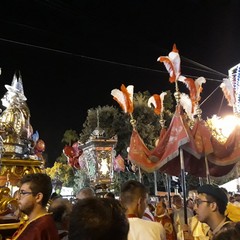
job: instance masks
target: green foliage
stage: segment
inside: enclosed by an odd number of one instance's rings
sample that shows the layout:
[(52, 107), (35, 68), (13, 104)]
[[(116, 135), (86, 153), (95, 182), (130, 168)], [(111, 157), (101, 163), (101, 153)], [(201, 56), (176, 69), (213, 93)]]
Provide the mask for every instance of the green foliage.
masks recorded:
[(73, 188), (74, 195), (76, 195), (81, 188), (86, 187), (90, 187), (90, 180), (86, 172), (87, 171), (81, 170), (77, 170), (75, 173), (74, 179), (74, 183)]
[[(135, 94), (134, 95), (134, 109), (133, 118), (137, 121), (136, 124), (136, 128), (144, 142), (149, 149), (153, 149), (155, 147), (155, 143), (158, 138), (160, 134), (161, 129), (160, 120), (160, 116), (159, 116), (155, 114), (153, 109), (148, 107), (148, 100), (150, 97), (150, 95), (148, 91), (147, 91), (143, 93), (139, 92)], [(164, 107), (165, 109), (163, 113), (164, 115), (164, 120), (166, 120), (166, 122), (165, 126), (168, 126), (172, 117), (172, 116), (171, 112), (165, 107), (172, 108), (172, 102), (171, 93), (167, 91), (167, 94), (164, 100)]]
[(194, 190), (198, 188), (199, 184), (199, 178), (194, 176), (190, 174), (187, 174), (185, 178), (186, 182), (186, 186), (187, 192), (191, 190)]
[(45, 170), (47, 175), (48, 174), (51, 178), (52, 180), (56, 180), (57, 179), (62, 182), (62, 183), (64, 187), (72, 187), (74, 183), (74, 171), (72, 167), (65, 163), (59, 162), (55, 162), (53, 167), (51, 168), (46, 168)]
[(99, 106), (96, 108), (92, 108), (88, 110), (88, 114), (83, 126), (82, 132), (80, 134), (80, 141), (83, 143), (87, 142), (95, 129), (99, 128), (104, 130), (104, 137), (108, 138), (112, 138), (116, 133), (114, 128), (113, 126), (117, 123), (115, 123), (118, 119), (119, 111), (115, 107), (105, 106), (103, 107)]
[(77, 130), (68, 129), (70, 130), (66, 130), (63, 137), (62, 142), (70, 146), (79, 139), (79, 137), (76, 131)]
[(66, 164), (68, 163), (67, 158), (63, 152), (62, 152), (60, 156), (57, 158), (57, 162), (60, 162)]

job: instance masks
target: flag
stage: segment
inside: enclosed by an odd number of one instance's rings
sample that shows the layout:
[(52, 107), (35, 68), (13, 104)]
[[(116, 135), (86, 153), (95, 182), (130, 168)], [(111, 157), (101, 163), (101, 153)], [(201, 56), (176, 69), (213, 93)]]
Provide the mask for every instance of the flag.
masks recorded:
[(158, 169), (158, 164), (153, 162), (149, 159), (150, 151), (146, 146), (143, 141), (136, 129), (133, 129), (130, 141), (130, 143), (128, 155), (128, 159), (139, 167), (146, 171), (147, 172), (152, 172)]

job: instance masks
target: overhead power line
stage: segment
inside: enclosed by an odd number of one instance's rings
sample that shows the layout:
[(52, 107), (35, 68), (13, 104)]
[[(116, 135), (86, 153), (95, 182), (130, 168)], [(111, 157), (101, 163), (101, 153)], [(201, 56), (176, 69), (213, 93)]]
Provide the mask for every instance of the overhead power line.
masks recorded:
[[(163, 71), (155, 69), (138, 66), (130, 64), (122, 63), (114, 61), (108, 60), (92, 57), (86, 56), (79, 54), (52, 48), (45, 47), (37, 45), (21, 42), (8, 39), (4, 38), (0, 38), (0, 41), (6, 42), (23, 46), (28, 47), (34, 48), (56, 53), (77, 57), (81, 57), (79, 58), (95, 61), (102, 62), (108, 64), (112, 64), (129, 68), (132, 68), (147, 71), (156, 72), (158, 73), (169, 74), (165, 71)], [(181, 56), (182, 59), (187, 60), (187, 62), (190, 62), (195, 64), (196, 65), (200, 66), (207, 70), (203, 70), (198, 68), (194, 68), (195, 71), (199, 71), (200, 72), (204, 71), (208, 73), (212, 73), (217, 74), (221, 76), (227, 77), (226, 75), (208, 67), (193, 61)], [(222, 80), (221, 79), (207, 78), (206, 79), (210, 81), (222, 82)], [(188, 75), (184, 74), (187, 77), (196, 78), (199, 76)], [(185, 66), (183, 67), (190, 68), (192, 67)]]

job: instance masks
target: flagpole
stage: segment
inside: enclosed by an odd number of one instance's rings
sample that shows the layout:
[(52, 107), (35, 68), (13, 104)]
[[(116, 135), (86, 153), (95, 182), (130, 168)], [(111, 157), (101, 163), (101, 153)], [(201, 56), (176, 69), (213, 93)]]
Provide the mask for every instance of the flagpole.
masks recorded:
[(142, 182), (142, 176), (141, 169), (142, 168), (138, 167), (139, 173), (139, 182), (143, 183)]
[(166, 178), (166, 184), (167, 188), (168, 198), (169, 208), (171, 208), (171, 179), (169, 175), (167, 174), (165, 174)]
[[(186, 191), (186, 185), (185, 174), (184, 157), (182, 148), (179, 149), (180, 153), (180, 159), (181, 177), (181, 182), (183, 195), (184, 211), (184, 223), (187, 224), (187, 212)], [(175, 96), (177, 106), (179, 105), (180, 99), (180, 94), (178, 86), (178, 82), (176, 79), (175, 84), (175, 89), (174, 98)]]
[(181, 147), (180, 150), (180, 157), (181, 173), (181, 182), (183, 195), (184, 209), (184, 220), (185, 224), (189, 223), (187, 221), (187, 209), (186, 205), (187, 207), (186, 196), (186, 186), (185, 173), (184, 160), (183, 151)]
[[(183, 199), (184, 217), (184, 223), (187, 224), (187, 210), (186, 189), (185, 169), (184, 163), (184, 159), (183, 152), (182, 148), (179, 149), (180, 153), (180, 158), (181, 176), (181, 182), (183, 195)], [(175, 89), (174, 98), (175, 96), (177, 106), (179, 105), (180, 99), (180, 94), (178, 86), (178, 80), (176, 80), (175, 83)]]
[(207, 156), (205, 156), (205, 160), (206, 172), (207, 183), (210, 184), (210, 176), (209, 167), (207, 159)]
[(156, 171), (154, 171), (154, 193), (156, 197), (158, 195), (157, 186), (157, 178)]

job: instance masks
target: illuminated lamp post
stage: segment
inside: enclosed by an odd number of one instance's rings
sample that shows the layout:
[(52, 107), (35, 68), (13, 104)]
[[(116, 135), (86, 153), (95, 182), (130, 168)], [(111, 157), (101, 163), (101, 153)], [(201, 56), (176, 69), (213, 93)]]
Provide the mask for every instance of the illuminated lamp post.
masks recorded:
[(83, 152), (79, 159), (80, 163), (80, 167), (84, 163), (86, 171), (90, 180), (90, 184), (95, 188), (97, 194), (103, 194), (110, 186), (112, 182), (113, 176), (113, 161), (115, 157), (116, 153), (114, 148), (115, 148), (117, 142), (117, 138), (115, 135), (113, 138), (107, 139), (104, 135), (104, 131), (98, 127), (93, 131), (89, 140), (84, 144), (79, 144), (79, 148), (83, 149)]

